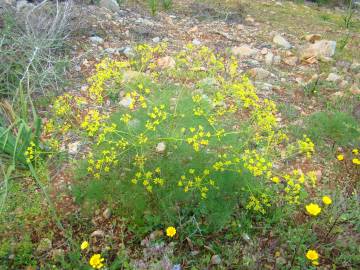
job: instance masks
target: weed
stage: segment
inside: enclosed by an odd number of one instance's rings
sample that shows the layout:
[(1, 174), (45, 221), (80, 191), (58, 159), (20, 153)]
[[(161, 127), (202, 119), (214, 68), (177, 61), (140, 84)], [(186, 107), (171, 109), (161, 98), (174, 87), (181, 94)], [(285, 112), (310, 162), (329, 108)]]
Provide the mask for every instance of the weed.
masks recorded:
[(172, 7), (173, 3), (173, 1), (171, 0), (162, 0), (162, 2), (164, 9), (168, 10)]
[(313, 139), (319, 142), (323, 141), (327, 141), (333, 145), (333, 148), (335, 145), (342, 146), (348, 146), (358, 142), (360, 134), (360, 129), (359, 125), (356, 120), (349, 114), (337, 111), (331, 112), (319, 112), (314, 114), (307, 119), (308, 132)]
[(157, 12), (158, 8), (158, 0), (148, 0), (149, 5), (152, 16), (155, 16)]

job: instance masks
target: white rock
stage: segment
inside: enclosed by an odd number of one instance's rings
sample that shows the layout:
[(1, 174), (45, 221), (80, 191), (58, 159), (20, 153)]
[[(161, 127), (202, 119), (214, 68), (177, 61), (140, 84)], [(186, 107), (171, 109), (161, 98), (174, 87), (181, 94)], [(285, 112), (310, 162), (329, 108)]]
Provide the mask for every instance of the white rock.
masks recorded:
[(197, 46), (201, 45), (201, 41), (197, 39), (193, 39), (192, 42), (192, 44)]
[(249, 70), (249, 75), (250, 73), (251, 77), (262, 80), (263, 79), (264, 79), (270, 76), (271, 73), (268, 71), (262, 68), (253, 68)]
[(320, 58), (321, 60), (325, 60), (330, 58), (331, 57), (335, 54), (336, 45), (336, 41), (322, 40), (320, 40), (301, 49), (299, 54), (301, 59), (304, 60), (315, 57), (316, 58)]
[(330, 73), (327, 78), (326, 80), (331, 82), (335, 82), (341, 79), (341, 76), (337, 75), (339, 74), (334, 73)]
[(174, 59), (173, 58), (169, 56), (164, 56), (166, 57), (159, 58), (157, 61), (157, 66), (158, 64), (159, 68), (164, 69), (170, 68), (170, 69), (175, 67), (176, 63)]
[(211, 258), (211, 265), (219, 265), (221, 262), (221, 257), (218, 255), (213, 255)]
[(104, 237), (105, 235), (104, 231), (100, 230), (98, 230), (94, 231), (93, 233), (91, 233), (90, 237)]
[(132, 48), (130, 47), (125, 47), (122, 52), (123, 52), (123, 54), (129, 58), (134, 57), (135, 55), (135, 54)]
[(252, 56), (256, 54), (257, 54), (258, 50), (253, 48), (248, 45), (244, 44), (237, 47), (233, 47), (231, 50), (232, 54), (237, 55), (235, 56), (246, 57)]
[(155, 43), (159, 43), (160, 41), (160, 37), (156, 37), (151, 40)]
[(161, 142), (157, 144), (156, 148), (156, 152), (159, 153), (164, 153), (166, 149), (166, 144), (163, 142)]
[(104, 42), (103, 38), (102, 38), (98, 36), (93, 36), (89, 38), (92, 43), (100, 44)]
[(124, 107), (126, 108), (130, 108), (129, 107), (132, 103), (133, 102), (132, 98), (127, 96), (120, 100), (119, 104)]
[(270, 65), (268, 66), (272, 65), (274, 58), (274, 57), (273, 53), (270, 52), (266, 54), (265, 57), (265, 61), (266, 65)]
[(117, 12), (121, 10), (120, 9), (118, 2), (115, 0), (100, 0), (99, 5), (101, 7), (107, 8), (109, 10), (113, 12)]
[(290, 56), (285, 58), (284, 57), (283, 62), (286, 64), (290, 66), (295, 66), (298, 62), (298, 57), (294, 56)]
[(285, 38), (278, 34), (276, 34), (273, 39), (273, 42), (278, 45), (286, 49), (290, 49), (292, 46)]
[(279, 64), (281, 63), (281, 57), (277, 55), (278, 56), (274, 56), (274, 61), (273, 59), (274, 64), (278, 65)]
[(71, 143), (68, 145), (68, 150), (69, 154), (70, 154), (74, 155), (78, 153), (78, 149), (80, 144), (80, 141), (75, 141), (77, 142)]

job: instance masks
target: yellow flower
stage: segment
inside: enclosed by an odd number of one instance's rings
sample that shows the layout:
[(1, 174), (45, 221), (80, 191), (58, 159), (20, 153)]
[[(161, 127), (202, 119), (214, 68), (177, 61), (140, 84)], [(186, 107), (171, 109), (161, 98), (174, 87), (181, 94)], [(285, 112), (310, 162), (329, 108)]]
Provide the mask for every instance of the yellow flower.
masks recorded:
[(328, 196), (323, 196), (322, 199), (323, 203), (327, 205), (330, 205), (332, 203), (332, 199)]
[(360, 159), (356, 158), (355, 157), (352, 161), (353, 164), (360, 165)]
[(313, 216), (317, 216), (321, 211), (321, 209), (318, 204), (311, 203), (307, 205), (306, 206), (306, 210), (309, 214)]
[(176, 233), (176, 229), (173, 227), (171, 226), (167, 228), (166, 231), (166, 235), (169, 237), (174, 237)]
[(87, 241), (83, 241), (80, 247), (81, 249), (82, 250), (87, 249), (89, 247), (89, 243)]
[(358, 155), (359, 151), (358, 149), (353, 149), (352, 152), (354, 155)]
[(344, 159), (344, 155), (340, 154), (338, 156), (337, 154), (337, 158), (339, 161), (343, 161)]
[(275, 183), (279, 183), (280, 181), (279, 177), (275, 177), (277, 176), (273, 177), (272, 178), (271, 180)]
[(306, 254), (307, 259), (313, 261), (317, 261), (319, 257), (319, 255), (316, 250), (308, 250)]
[(95, 269), (100, 269), (105, 265), (103, 264), (104, 258), (102, 258), (100, 254), (95, 254), (90, 258), (89, 262), (90, 266), (94, 268)]

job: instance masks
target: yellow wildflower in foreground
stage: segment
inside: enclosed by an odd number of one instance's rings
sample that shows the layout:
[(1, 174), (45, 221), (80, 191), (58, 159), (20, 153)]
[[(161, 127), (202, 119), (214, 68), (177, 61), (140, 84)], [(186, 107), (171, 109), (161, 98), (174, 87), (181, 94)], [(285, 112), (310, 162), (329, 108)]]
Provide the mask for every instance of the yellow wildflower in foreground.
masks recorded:
[(316, 250), (308, 250), (306, 254), (307, 259), (313, 261), (317, 261), (319, 257), (319, 255)]
[(360, 159), (356, 158), (355, 157), (352, 161), (352, 163), (356, 165), (360, 165)]
[(353, 149), (352, 152), (354, 155), (358, 155), (359, 154), (359, 150), (357, 149)]
[(332, 199), (328, 196), (323, 196), (322, 199), (323, 203), (327, 205), (330, 205), (332, 203)]
[(90, 258), (89, 262), (90, 266), (94, 268), (95, 269), (100, 269), (105, 265), (103, 264), (104, 258), (102, 258), (100, 254), (95, 254)]
[(307, 205), (306, 206), (306, 210), (309, 214), (313, 216), (317, 216), (321, 211), (321, 209), (318, 204), (311, 203)]
[(176, 229), (173, 227), (171, 226), (167, 228), (166, 231), (166, 235), (169, 237), (174, 237), (176, 233)]
[(337, 154), (337, 158), (339, 161), (343, 161), (344, 159), (344, 155), (340, 154), (338, 156)]
[(89, 243), (87, 241), (83, 241), (80, 247), (81, 249), (82, 250), (87, 249), (89, 247)]

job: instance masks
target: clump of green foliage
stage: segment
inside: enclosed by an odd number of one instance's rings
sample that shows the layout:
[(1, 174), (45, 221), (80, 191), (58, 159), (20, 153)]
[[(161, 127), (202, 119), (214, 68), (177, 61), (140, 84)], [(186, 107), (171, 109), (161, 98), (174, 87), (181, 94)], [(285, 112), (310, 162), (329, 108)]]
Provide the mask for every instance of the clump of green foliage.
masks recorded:
[(319, 112), (312, 115), (307, 119), (307, 126), (308, 134), (317, 142), (327, 142), (334, 145), (341, 146), (346, 146), (353, 145), (359, 142), (360, 136), (360, 128), (359, 124), (355, 118), (351, 115), (343, 112), (337, 111), (333, 111), (329, 112)]

